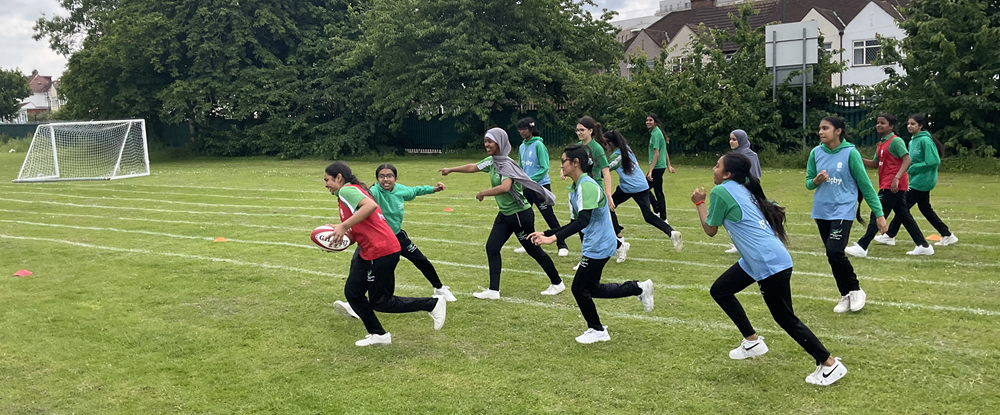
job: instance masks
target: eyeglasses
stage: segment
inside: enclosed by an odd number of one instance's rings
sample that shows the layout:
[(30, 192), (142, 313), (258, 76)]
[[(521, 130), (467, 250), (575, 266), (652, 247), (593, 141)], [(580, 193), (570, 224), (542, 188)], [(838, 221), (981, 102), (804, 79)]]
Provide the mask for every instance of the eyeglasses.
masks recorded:
[(563, 164), (569, 161), (569, 159), (561, 158), (561, 164)]
[(582, 128), (578, 128), (574, 131), (579, 132), (583, 132), (587, 130), (588, 129)]
[(389, 175), (379, 175), (376, 177), (380, 180), (385, 179), (391, 179), (396, 177), (396, 176), (392, 174), (387, 174)]

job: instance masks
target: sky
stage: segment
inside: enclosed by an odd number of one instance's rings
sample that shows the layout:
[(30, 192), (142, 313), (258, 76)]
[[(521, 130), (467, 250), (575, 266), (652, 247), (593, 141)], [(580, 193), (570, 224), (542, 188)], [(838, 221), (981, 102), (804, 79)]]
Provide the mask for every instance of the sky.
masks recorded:
[[(67, 58), (54, 52), (49, 48), (47, 39), (36, 41), (32, 39), (34, 22), (43, 15), (50, 17), (56, 15), (65, 16), (69, 13), (60, 7), (58, 0), (0, 0), (0, 68), (7, 70), (16, 68), (26, 75), (30, 75), (33, 70), (37, 69), (41, 75), (52, 76), (56, 79), (60, 78), (65, 68)], [(650, 15), (655, 12), (659, 4), (657, 0), (595, 0), (599, 7), (619, 11), (619, 15), (614, 20)]]

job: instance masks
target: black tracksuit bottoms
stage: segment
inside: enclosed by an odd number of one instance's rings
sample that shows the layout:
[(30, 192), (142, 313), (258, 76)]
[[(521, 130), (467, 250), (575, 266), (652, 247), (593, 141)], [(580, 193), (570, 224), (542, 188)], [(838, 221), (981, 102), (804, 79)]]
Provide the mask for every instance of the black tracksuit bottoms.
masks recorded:
[[(790, 280), (792, 273), (792, 267), (757, 282), (762, 296), (776, 323), (804, 349), (812, 356), (818, 365), (826, 361), (831, 355), (818, 339), (793, 312), (790, 288)], [(713, 298), (736, 325), (744, 337), (748, 337), (756, 333), (735, 294), (752, 285), (755, 281), (737, 262), (726, 271), (715, 281), (710, 291)]]

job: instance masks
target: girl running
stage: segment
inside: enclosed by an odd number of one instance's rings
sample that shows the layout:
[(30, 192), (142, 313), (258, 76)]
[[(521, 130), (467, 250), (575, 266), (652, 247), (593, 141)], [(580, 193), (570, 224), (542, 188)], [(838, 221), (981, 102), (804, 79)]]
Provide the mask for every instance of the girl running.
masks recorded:
[[(751, 149), (747, 133), (743, 129), (738, 129), (731, 132), (730, 137), (729, 144), (732, 150), (745, 156), (751, 161), (751, 176), (759, 180), (760, 180), (762, 174), (761, 172), (759, 160), (757, 154), (753, 151)], [(729, 254), (739, 253), (735, 245), (733, 245), (724, 253), (731, 253)]]
[(846, 141), (848, 137), (843, 117), (826, 117), (821, 120), (818, 134), (822, 143), (812, 150), (807, 163), (807, 176), (805, 185), (808, 190), (815, 190), (811, 216), (817, 224), (820, 235), (826, 248), (826, 254), (842, 298), (834, 308), (837, 313), (860, 310), (865, 306), (866, 295), (859, 285), (856, 273), (845, 252), (854, 218), (857, 212), (858, 192), (862, 193), (874, 216), (879, 230), (884, 232), (887, 227), (879, 199), (867, 175), (860, 154), (852, 144)]
[(395, 277), (394, 272), (400, 256), (400, 245), (383, 217), (381, 210), (365, 189), (365, 185), (356, 178), (346, 163), (338, 161), (326, 166), (324, 179), (326, 188), (339, 199), (339, 210), (342, 223), (334, 226), (333, 240), (338, 240), (349, 232), (358, 244), (345, 285), (345, 295), (350, 306), (364, 324), (369, 334), (363, 339), (356, 342), (357, 347), (378, 344), (391, 344), (391, 334), (384, 330), (374, 312), (399, 313), (428, 311), (434, 322), (433, 326), (436, 331), (444, 325), (446, 314), (446, 301), (443, 297), (431, 298), (411, 298), (394, 296)]
[(452, 168), (439, 169), (443, 176), (453, 172), (466, 173), (487, 172), (494, 187), (478, 192), (476, 198), (480, 201), (489, 196), (493, 196), (500, 210), (495, 219), (486, 246), (490, 277), (489, 289), (472, 294), (479, 299), (500, 299), (500, 276), (502, 267), (501, 248), (513, 233), (518, 241), (526, 251), (542, 268), (550, 280), (551, 285), (540, 294), (545, 295), (556, 295), (566, 289), (550, 257), (539, 247), (529, 241), (527, 237), (534, 232), (534, 215), (530, 204), (526, 202), (524, 192), (536, 192), (548, 206), (554, 205), (555, 199), (551, 192), (529, 178), (517, 164), (507, 156), (511, 148), (506, 132), (499, 128), (493, 128), (486, 132), (484, 139), (484, 147), (490, 156), (479, 162)]
[[(877, 147), (874, 160), (862, 159), (867, 168), (878, 168), (879, 188), (878, 195), (884, 212), (889, 216), (895, 211), (896, 217), (892, 222), (901, 221), (916, 245), (915, 249), (906, 253), (912, 255), (931, 255), (935, 252), (927, 242), (906, 205), (906, 193), (908, 185), (907, 169), (911, 162), (908, 151), (901, 138), (892, 133), (897, 120), (891, 114), (880, 114), (877, 118), (876, 131), (882, 138)], [(857, 243), (845, 250), (847, 254), (857, 257), (866, 257), (870, 245), (878, 230), (876, 226), (874, 213), (865, 234)], [(893, 225), (889, 225), (890, 232)]]
[[(929, 193), (936, 186), (941, 153), (945, 150), (943, 144), (928, 132), (926, 117), (922, 114), (914, 114), (907, 120), (907, 130), (913, 135), (909, 144), (909, 152), (912, 163), (906, 171), (910, 176), (909, 189), (906, 193), (906, 209), (910, 209), (914, 204), (918, 205), (920, 212), (941, 235), (942, 240), (934, 244), (938, 246), (946, 246), (958, 242), (957, 236), (951, 232), (947, 226), (938, 216), (930, 204)], [(895, 244), (895, 237), (904, 219), (898, 215), (892, 222), (884, 236), (875, 238), (876, 242), (891, 245)]]
[(586, 146), (574, 145), (566, 148), (561, 158), (562, 171), (574, 181), (569, 196), (573, 221), (561, 228), (532, 233), (529, 237), (537, 245), (562, 241), (580, 231), (583, 236), (582, 248), (583, 258), (572, 282), (572, 292), (589, 328), (575, 340), (584, 344), (611, 340), (606, 327), (601, 322), (592, 298), (620, 298), (630, 296), (638, 296), (646, 312), (650, 312), (654, 307), (652, 281), (630, 281), (620, 284), (601, 284), (600, 281), (604, 267), (615, 250), (616, 242), (610, 218), (609, 202), (600, 186), (589, 174), (594, 165)]
[(649, 152), (649, 170), (647, 173), (646, 178), (652, 185), (653, 194), (651, 196), (652, 209), (663, 221), (667, 220), (664, 194), (663, 191), (663, 174), (668, 169), (670, 173), (674, 173), (675, 171), (670, 162), (666, 147), (670, 139), (665, 137), (660, 127), (661, 123), (656, 114), (650, 113), (646, 117), (645, 124), (651, 134), (648, 150)]
[(709, 207), (704, 206), (706, 196), (704, 188), (694, 190), (691, 199), (697, 209), (703, 229), (710, 238), (718, 233), (718, 226), (724, 226), (742, 257), (715, 281), (710, 291), (713, 298), (736, 325), (744, 338), (740, 346), (728, 353), (731, 359), (740, 360), (765, 354), (768, 350), (763, 337), (756, 333), (735, 294), (757, 282), (762, 296), (775, 322), (815, 359), (817, 368), (805, 379), (807, 383), (824, 386), (832, 384), (847, 374), (847, 369), (838, 358), (833, 358), (815, 335), (794, 315), (790, 289), (793, 262), (784, 244), (787, 240), (784, 226), (785, 209), (767, 199), (757, 178), (752, 175), (752, 162), (744, 155), (732, 151), (721, 157), (713, 169), (715, 186), (711, 191)]
[[(603, 130), (601, 124), (587, 115), (579, 119), (575, 130), (580, 141), (576, 144), (586, 146), (589, 150), (594, 163), (589, 174), (604, 192), (607, 200), (611, 201), (609, 208), (612, 213), (615, 209), (615, 205), (612, 199), (612, 192), (611, 187), (613, 183), (611, 179), (609, 165), (604, 144), (599, 140), (603, 140)], [(623, 262), (631, 245), (618, 240), (617, 249), (618, 262)], [(572, 270), (577, 271), (580, 264), (578, 263)]]
[[(532, 180), (551, 191), (550, 180), (548, 173), (550, 168), (549, 154), (544, 144), (534, 118), (528, 117), (518, 121), (517, 128), (520, 135), (524, 141), (519, 147), (519, 165)], [(536, 206), (549, 228), (556, 228), (560, 226), (557, 218), (551, 206), (547, 205), (534, 192), (527, 192), (524, 197), (531, 203)], [(558, 247), (558, 256), (563, 257), (568, 256), (569, 252), (566, 243), (561, 241)], [(522, 246), (514, 250), (518, 253), (526, 252)]]
[[(621, 179), (611, 199), (613, 204), (617, 206), (632, 198), (638, 205), (645, 221), (668, 235), (676, 251), (681, 252), (683, 245), (682, 235), (668, 224), (657, 217), (649, 208), (649, 186), (633, 152), (625, 139), (619, 131), (611, 130), (603, 135), (610, 148), (614, 149), (610, 159), (609, 168), (615, 170)], [(617, 214), (612, 211), (611, 216), (616, 235), (620, 241), (624, 243), (621, 233), (623, 228), (618, 221)], [(618, 256), (617, 263), (625, 260), (624, 256)], [(619, 254), (627, 250), (619, 249)]]

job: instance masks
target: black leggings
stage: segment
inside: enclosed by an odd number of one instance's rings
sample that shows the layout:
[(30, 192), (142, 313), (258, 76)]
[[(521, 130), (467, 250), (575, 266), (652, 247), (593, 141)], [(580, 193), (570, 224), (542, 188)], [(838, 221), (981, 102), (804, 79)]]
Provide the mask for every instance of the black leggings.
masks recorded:
[(533, 210), (527, 209), (509, 216), (498, 212), (486, 244), (486, 251), (489, 265), (490, 281), (489, 289), (499, 291), (502, 266), (501, 249), (512, 234), (516, 236), (520, 244), (533, 259), (541, 266), (553, 285), (561, 283), (562, 281), (552, 260), (540, 247), (528, 240), (527, 236), (534, 232), (534, 215)]
[[(919, 191), (912, 188), (906, 192), (906, 209), (910, 210), (915, 203), (924, 217), (939, 233), (943, 238), (951, 235), (949, 228), (938, 216), (931, 206), (929, 199), (929, 191)], [(901, 223), (901, 219), (898, 215), (890, 224), (886, 233), (890, 237), (894, 237), (898, 234)]]
[(386, 333), (374, 312), (393, 313), (402, 313), (420, 311), (432, 311), (437, 304), (438, 299), (433, 297), (423, 298), (394, 297), (395, 279), (394, 272), (400, 257), (398, 252), (369, 261), (360, 258), (358, 247), (351, 262), (351, 268), (345, 284), (344, 293), (349, 304), (362, 321), (369, 333), (382, 335)]
[[(546, 223), (549, 229), (558, 229), (560, 225), (552, 206), (546, 205), (544, 199), (534, 192), (529, 191), (525, 191), (524, 194), (526, 200), (537, 207), (539, 211)], [(560, 249), (568, 248), (565, 241), (558, 241), (556, 246)], [(551, 191), (551, 187), (549, 183), (542, 186)]]
[(619, 298), (639, 295), (642, 291), (637, 281), (628, 281), (624, 283), (609, 283), (601, 284), (600, 281), (604, 267), (610, 258), (594, 259), (584, 256), (580, 262), (573, 281), (571, 289), (588, 327), (598, 331), (604, 331), (593, 298)]
[(659, 169), (653, 169), (652, 172), (651, 191), (650, 200), (653, 212), (656, 212), (659, 216), (661, 220), (666, 220), (666, 215), (665, 200), (663, 190), (663, 175), (666, 170), (664, 167)]
[(858, 278), (849, 259), (845, 253), (853, 220), (827, 220), (815, 219), (821, 237), (826, 249), (826, 254), (841, 296), (846, 295), (851, 291), (860, 290)]
[[(909, 208), (906, 204), (906, 191), (901, 191), (894, 193), (888, 189), (881, 189), (878, 194), (880, 199), (885, 217), (888, 219), (893, 212), (896, 214), (893, 223), (901, 222), (917, 246), (929, 246), (917, 224), (910, 213)], [(878, 231), (875, 214), (873, 211), (865, 235), (858, 241), (858, 245), (867, 250)]]
[[(647, 190), (637, 193), (625, 193), (619, 185), (612, 196), (613, 202), (616, 208), (629, 199), (634, 199), (638, 205), (645, 221), (657, 228), (669, 236), (674, 229), (664, 221), (658, 218), (650, 209), (649, 204), (649, 191)], [(616, 234), (619, 234), (623, 228), (619, 223), (616, 212), (611, 212), (613, 226)]]
[[(830, 354), (818, 339), (793, 312), (790, 288), (791, 267), (757, 282), (764, 300), (776, 323), (816, 360), (817, 365), (821, 364), (829, 358)], [(737, 263), (732, 266), (715, 281), (710, 291), (713, 298), (736, 325), (744, 338), (756, 334), (735, 294), (747, 288), (756, 281)]]
[(434, 288), (442, 288), (442, 284), (438, 275), (434, 267), (422, 252), (415, 245), (409, 238), (405, 230), (401, 230), (396, 236), (401, 248), (401, 256), (407, 259), (415, 265), (422, 273), (427, 280), (431, 283)]

